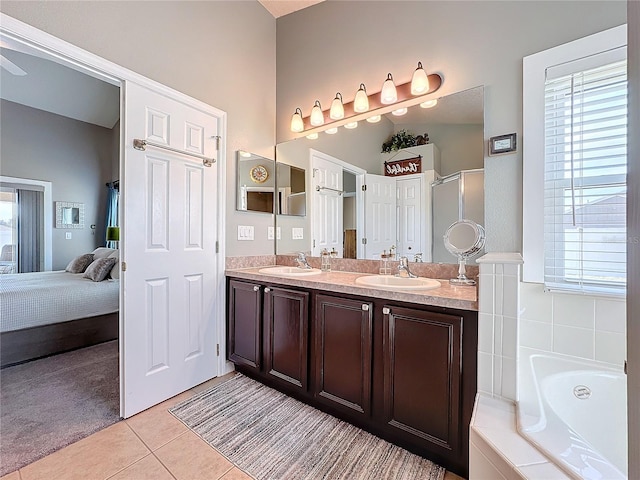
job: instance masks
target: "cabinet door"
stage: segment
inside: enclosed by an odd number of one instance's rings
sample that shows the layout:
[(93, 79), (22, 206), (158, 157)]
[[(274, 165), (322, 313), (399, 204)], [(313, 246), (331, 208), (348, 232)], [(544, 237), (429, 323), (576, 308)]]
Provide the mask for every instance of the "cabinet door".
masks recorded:
[(372, 327), (373, 304), (365, 302), (324, 295), (316, 295), (316, 314), (314, 320), (315, 360), (314, 395), (318, 401), (344, 411), (362, 416), (369, 416), (371, 399)]
[(264, 289), (265, 295), (264, 304), (263, 323), (265, 343), (264, 349), (265, 359), (265, 373), (279, 381), (307, 392), (308, 380), (308, 315), (309, 293), (295, 291), (279, 288), (268, 287)]
[(462, 317), (405, 308), (384, 306), (383, 311), (384, 412), (387, 427), (406, 438), (440, 452), (444, 454), (456, 452), (460, 450), (460, 413), (462, 369), (461, 352)]
[(255, 369), (256, 371), (260, 371), (262, 354), (261, 343), (261, 286), (255, 283), (232, 280), (229, 283), (228, 332), (228, 344), (229, 360), (236, 364)]

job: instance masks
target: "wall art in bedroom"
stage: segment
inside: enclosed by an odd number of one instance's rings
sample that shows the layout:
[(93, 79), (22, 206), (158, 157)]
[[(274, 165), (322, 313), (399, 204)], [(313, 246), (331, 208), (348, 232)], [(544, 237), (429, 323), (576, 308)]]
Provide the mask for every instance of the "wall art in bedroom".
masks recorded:
[(60, 228), (67, 229), (71, 228), (76, 229), (80, 229), (84, 228), (84, 203), (62, 202), (58, 201), (55, 202), (56, 212), (56, 228)]

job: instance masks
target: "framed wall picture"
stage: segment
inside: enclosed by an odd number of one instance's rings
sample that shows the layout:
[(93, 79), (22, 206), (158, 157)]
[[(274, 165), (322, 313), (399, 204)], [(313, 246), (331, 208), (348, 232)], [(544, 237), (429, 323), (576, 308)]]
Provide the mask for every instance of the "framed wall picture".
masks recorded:
[(517, 148), (517, 135), (518, 134), (514, 133), (492, 137), (491, 137), (489, 141), (489, 156), (515, 152)]

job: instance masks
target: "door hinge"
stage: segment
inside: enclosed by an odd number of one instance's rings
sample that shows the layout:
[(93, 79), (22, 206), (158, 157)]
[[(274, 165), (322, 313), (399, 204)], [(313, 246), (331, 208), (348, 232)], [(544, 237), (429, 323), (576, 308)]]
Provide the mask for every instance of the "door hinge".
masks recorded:
[(216, 141), (216, 150), (219, 150), (220, 148), (220, 142), (221, 136), (217, 135), (212, 136)]
[(317, 247), (316, 246), (316, 242), (314, 238), (313, 243), (313, 248)]
[(362, 191), (366, 191), (367, 190), (367, 186), (368, 185), (364, 184), (362, 186)]
[(365, 245), (367, 244), (367, 238), (362, 238), (362, 244)]
[(216, 241), (215, 246), (215, 253), (219, 253), (219, 241)]
[(216, 344), (216, 355), (219, 356), (220, 356), (220, 345), (218, 344)]
[(124, 272), (126, 271), (127, 267), (126, 262), (123, 261), (121, 264), (121, 271)]

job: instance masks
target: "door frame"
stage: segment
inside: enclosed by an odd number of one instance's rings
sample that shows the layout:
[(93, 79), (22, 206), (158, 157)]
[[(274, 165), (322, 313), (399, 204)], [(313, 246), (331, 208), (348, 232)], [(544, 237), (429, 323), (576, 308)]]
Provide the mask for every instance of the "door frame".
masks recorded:
[[(124, 176), (126, 156), (125, 133), (125, 116), (126, 106), (123, 92), (128, 81), (145, 87), (156, 93), (178, 101), (212, 115), (218, 119), (220, 140), (217, 162), (218, 174), (218, 209), (216, 215), (218, 249), (215, 275), (217, 279), (216, 304), (216, 334), (220, 343), (220, 352), (217, 363), (217, 373), (222, 375), (233, 370), (232, 364), (226, 361), (226, 339), (224, 262), (225, 256), (225, 234), (224, 213), (226, 209), (226, 152), (227, 114), (223, 111), (134, 72), (128, 69), (0, 12), (0, 32), (28, 48), (36, 50), (56, 62), (119, 87), (120, 91), (120, 138), (119, 153), (121, 182), (126, 182)], [(122, 353), (124, 316), (122, 310), (126, 280), (120, 284), (119, 336), (120, 348), (119, 364), (120, 372), (120, 416), (124, 414), (124, 363), (126, 359)], [(127, 199), (122, 195), (119, 210), (121, 227), (126, 236), (127, 223), (122, 206)], [(121, 250), (122, 261), (126, 261), (126, 250)]]

